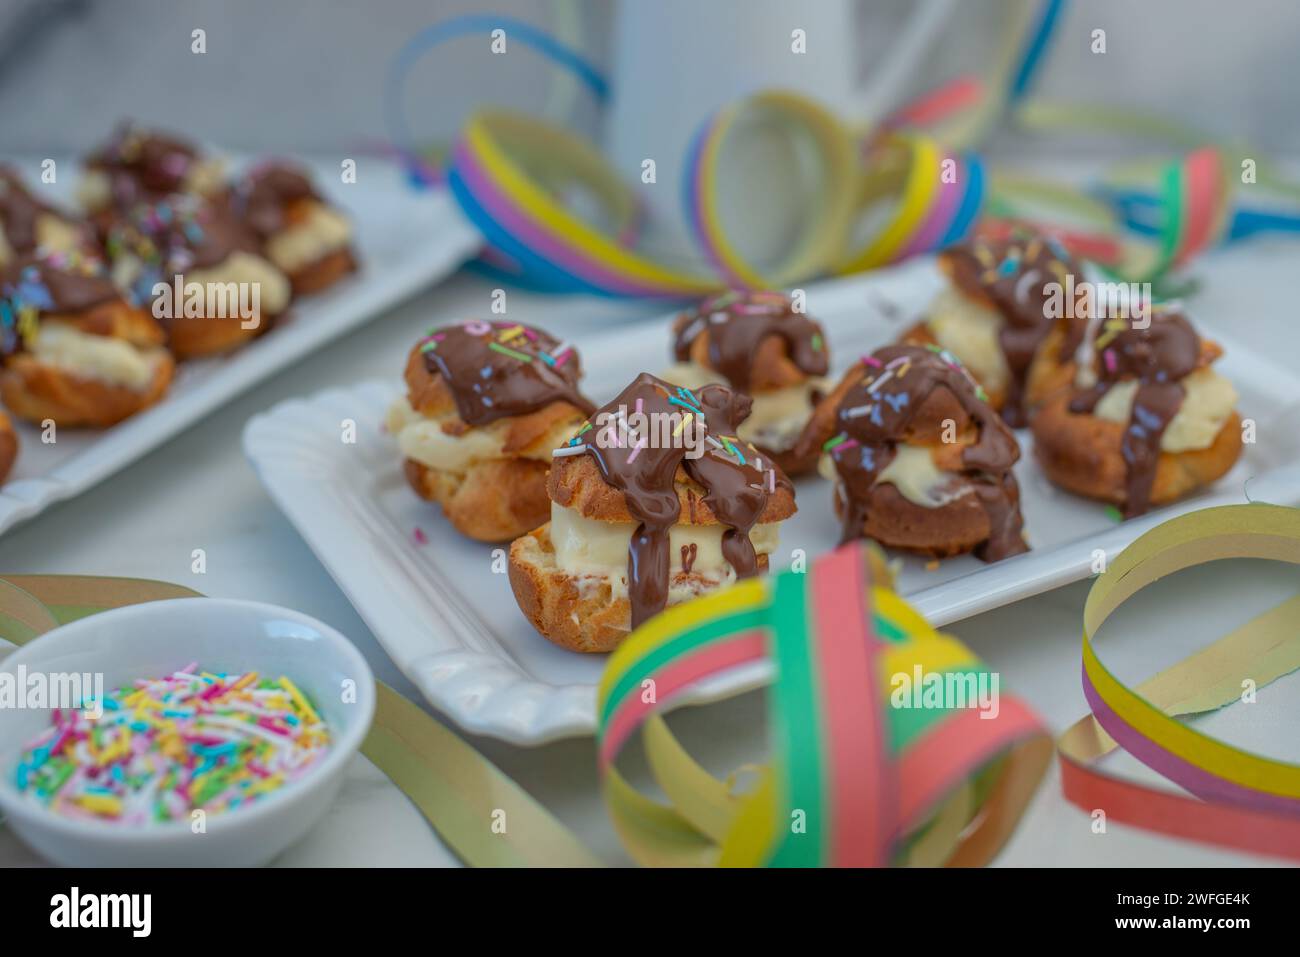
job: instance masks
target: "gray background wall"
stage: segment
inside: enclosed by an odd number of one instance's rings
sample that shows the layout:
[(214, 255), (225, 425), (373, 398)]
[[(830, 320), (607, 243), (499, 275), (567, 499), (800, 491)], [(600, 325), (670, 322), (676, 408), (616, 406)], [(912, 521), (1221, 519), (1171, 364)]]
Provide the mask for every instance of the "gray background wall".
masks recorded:
[[(385, 134), (379, 106), (385, 68), (402, 42), (418, 29), (447, 16), (471, 11), (508, 13), (541, 24), (556, 23), (555, 0), (144, 0), (0, 0), (0, 153), (83, 149), (101, 138), (118, 117), (129, 114), (228, 146), (256, 150), (326, 150)], [(1040, 88), (1041, 92), (1149, 107), (1231, 134), (1244, 136), (1270, 150), (1300, 155), (1300, 1), (1280, 0), (1074, 0)], [(536, 110), (547, 96), (549, 70), (531, 56), (500, 58), (486, 71), (480, 57), (463, 45), (450, 47), (420, 68), (416, 125), (422, 132), (446, 134), (476, 103), (495, 102)], [(927, 65), (921, 86), (983, 62), (994, 50), (1007, 7), (999, 0), (964, 0)], [(863, 0), (861, 40), (870, 57), (880, 54), (900, 23), (909, 0)], [(599, 63), (606, 59), (614, 4), (603, 0), (565, 0), (577, 8), (583, 43)], [(1087, 50), (1092, 28), (1107, 29), (1108, 54), (1100, 59)], [(189, 32), (198, 25), (207, 30), (208, 54), (192, 55)], [(699, 0), (733, 5), (742, 18), (744, 0)]]

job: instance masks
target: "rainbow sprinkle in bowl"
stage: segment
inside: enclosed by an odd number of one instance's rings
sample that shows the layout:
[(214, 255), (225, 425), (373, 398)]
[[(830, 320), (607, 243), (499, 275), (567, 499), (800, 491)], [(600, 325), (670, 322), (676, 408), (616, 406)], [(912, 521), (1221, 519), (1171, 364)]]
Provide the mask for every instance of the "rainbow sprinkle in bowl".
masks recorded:
[(54, 863), (85, 866), (245, 866), (267, 862), (306, 833), (327, 808), (341, 785), (348, 763), (366, 735), (375, 710), (374, 678), (360, 653), (336, 630), (295, 611), (249, 602), (194, 598), (135, 605), (91, 616), (48, 633), (0, 661), (0, 682), (10, 694), (0, 696), (0, 810), (20, 838)]

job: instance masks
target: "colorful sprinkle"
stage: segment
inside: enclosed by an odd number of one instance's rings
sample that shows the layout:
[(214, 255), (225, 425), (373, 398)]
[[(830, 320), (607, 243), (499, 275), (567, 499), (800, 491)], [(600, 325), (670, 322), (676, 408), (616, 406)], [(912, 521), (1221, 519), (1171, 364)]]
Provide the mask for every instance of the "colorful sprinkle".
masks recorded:
[(523, 362), (533, 362), (533, 357), (517, 350), (506, 347), (495, 341), (488, 344), (489, 349), (509, 356)]
[(51, 726), (24, 747), (14, 776), (18, 789), (56, 814), (130, 826), (189, 819), (193, 810), (222, 814), (248, 804), (302, 777), (330, 746), (329, 730), (306, 695), (286, 676), (273, 680), (254, 674), (199, 673), (196, 663), (165, 677), (140, 680), (106, 695), (98, 718), (82, 710), (54, 711)]

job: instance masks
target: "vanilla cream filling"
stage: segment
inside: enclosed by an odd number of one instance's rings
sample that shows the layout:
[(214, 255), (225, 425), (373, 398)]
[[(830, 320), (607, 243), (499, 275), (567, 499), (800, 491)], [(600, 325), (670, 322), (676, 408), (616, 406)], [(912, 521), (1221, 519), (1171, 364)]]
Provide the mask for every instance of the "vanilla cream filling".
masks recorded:
[[(1171, 453), (1207, 448), (1212, 444), (1236, 406), (1238, 396), (1233, 384), (1210, 368), (1197, 369), (1180, 381), (1186, 394), (1180, 407), (1161, 438), (1161, 450)], [(1093, 412), (1098, 418), (1125, 425), (1130, 421), (1138, 384), (1134, 379), (1115, 383), (1098, 402)]]
[[(813, 377), (800, 384), (779, 389), (749, 393), (753, 401), (750, 415), (737, 429), (738, 436), (744, 441), (778, 451), (783, 451), (793, 445), (805, 426), (813, 408), (813, 393), (817, 391), (828, 392), (831, 385), (824, 378)], [(693, 390), (708, 384), (723, 381), (719, 374), (697, 363), (690, 362), (673, 365), (660, 376), (665, 380)]]
[(271, 236), (267, 241), (266, 250), (271, 261), (284, 272), (293, 273), (347, 246), (350, 241), (352, 232), (350, 223), (343, 215), (319, 202), (313, 202), (306, 217)]
[[(456, 417), (452, 412), (439, 419), (423, 416), (411, 407), (404, 395), (391, 405), (386, 416), (386, 428), (396, 439), (404, 457), (441, 471), (464, 474), (473, 466), (482, 462), (505, 458), (504, 446), (509, 425), (508, 419), (501, 419), (483, 426), (472, 428), (460, 435), (451, 435), (442, 430), (443, 423)], [(547, 437), (532, 444), (530, 451), (508, 456), (550, 462), (554, 448), (566, 443), (574, 429), (573, 422), (560, 423)]]
[[(182, 293), (189, 297), (189, 286), (197, 284), (206, 290), (209, 284), (227, 285), (231, 283), (258, 288), (258, 320), (280, 314), (288, 307), (292, 292), (288, 278), (270, 262), (260, 256), (236, 249), (223, 261), (211, 267), (186, 270), (181, 273)], [(122, 255), (114, 262), (111, 271), (111, 278), (119, 288), (133, 289), (145, 266), (140, 259), (132, 255)], [(238, 294), (228, 305), (229, 315), (208, 318), (243, 318), (238, 311), (239, 303), (252, 301)], [(182, 318), (184, 302), (172, 304), (173, 318)], [(158, 281), (171, 285), (175, 282), (174, 275), (163, 274)]]
[(150, 385), (163, 352), (159, 349), (142, 350), (121, 339), (88, 334), (64, 323), (45, 321), (40, 324), (31, 351), (32, 356), (40, 363), (58, 368), (78, 377), (101, 381), (111, 385), (142, 391)]
[[(971, 492), (972, 488), (960, 473), (946, 471), (938, 468), (928, 447), (898, 444), (891, 462), (877, 476), (874, 484), (888, 483), (893, 485), (906, 500), (925, 508), (941, 507)], [(828, 480), (838, 482), (839, 478), (832, 457), (826, 453), (819, 461), (819, 473)]]
[(999, 391), (1008, 383), (1010, 372), (998, 336), (1004, 320), (996, 311), (972, 300), (950, 285), (936, 296), (930, 307), (926, 324), (938, 345), (954, 354), (987, 390)]
[(183, 273), (183, 284), (197, 283), (204, 286), (210, 283), (233, 283), (259, 287), (260, 309), (262, 316), (273, 316), (285, 311), (291, 297), (291, 286), (286, 276), (270, 262), (260, 256), (240, 250), (235, 250), (223, 261), (212, 267), (188, 270)]
[[(626, 596), (630, 542), (637, 525), (633, 523), (606, 522), (584, 517), (576, 511), (552, 502), (550, 534), (558, 569), (575, 578), (596, 577), (607, 581), (616, 597)], [(695, 525), (680, 523), (669, 528), (670, 571), (672, 575), (684, 571), (683, 550), (695, 549), (690, 571), (710, 580), (729, 582), (736, 574), (722, 553), (722, 538), (728, 527), (721, 525)], [(779, 523), (756, 524), (748, 535), (757, 555), (772, 555), (779, 544)], [(670, 586), (670, 603), (695, 593), (693, 586)], [(673, 589), (683, 593), (674, 597)]]

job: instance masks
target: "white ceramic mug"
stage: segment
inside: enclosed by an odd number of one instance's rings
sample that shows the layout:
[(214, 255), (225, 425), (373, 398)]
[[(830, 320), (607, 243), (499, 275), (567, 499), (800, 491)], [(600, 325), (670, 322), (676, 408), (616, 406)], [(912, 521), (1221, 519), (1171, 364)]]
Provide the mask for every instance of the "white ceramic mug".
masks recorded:
[[(683, 178), (688, 149), (700, 127), (719, 107), (764, 89), (794, 90), (811, 96), (848, 121), (869, 122), (880, 118), (896, 101), (919, 58), (948, 17), (955, 0), (920, 0), (878, 64), (861, 63), (858, 0), (823, 0), (800, 4), (779, 0), (623, 0), (615, 20), (611, 62), (612, 97), (604, 131), (606, 151), (626, 181), (638, 183), (653, 227), (645, 246), (661, 258), (685, 264), (699, 255), (689, 236), (682, 200)], [(722, 200), (727, 223), (744, 239), (745, 251), (760, 262), (779, 253), (802, 214), (799, 191), (788, 187), (799, 176), (797, 147), (776, 130), (757, 127), (737, 131), (733, 145), (745, 162), (722, 161), (736, 174)], [(655, 183), (640, 183), (644, 160), (655, 160)], [(763, 196), (762, 205), (742, 199)]]

